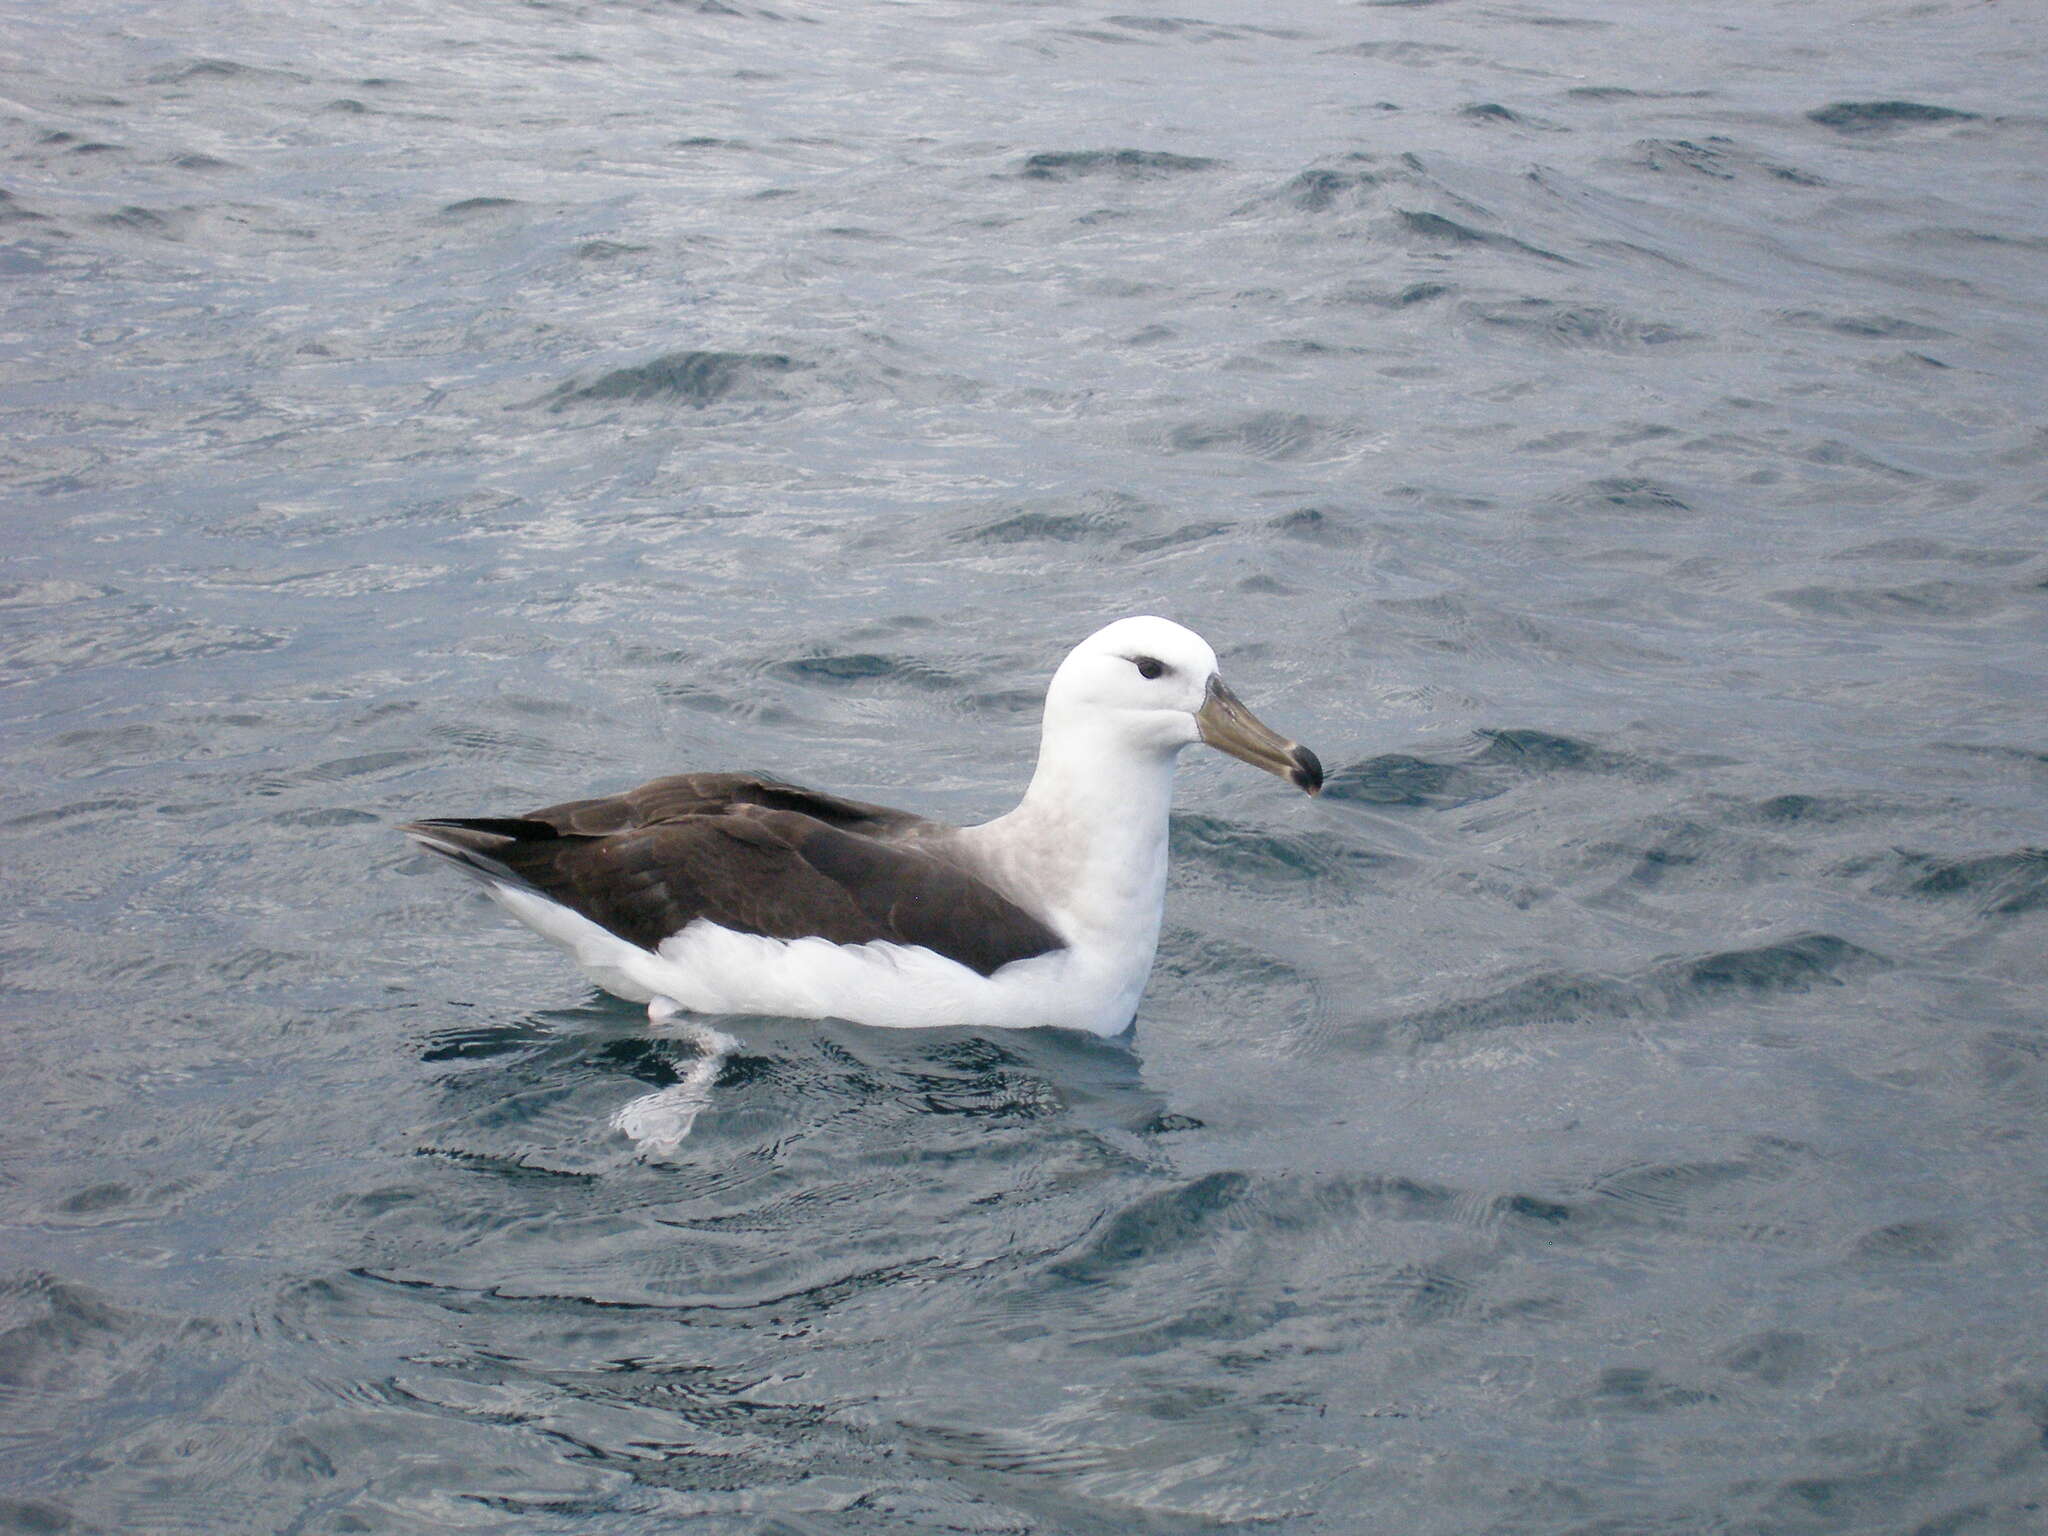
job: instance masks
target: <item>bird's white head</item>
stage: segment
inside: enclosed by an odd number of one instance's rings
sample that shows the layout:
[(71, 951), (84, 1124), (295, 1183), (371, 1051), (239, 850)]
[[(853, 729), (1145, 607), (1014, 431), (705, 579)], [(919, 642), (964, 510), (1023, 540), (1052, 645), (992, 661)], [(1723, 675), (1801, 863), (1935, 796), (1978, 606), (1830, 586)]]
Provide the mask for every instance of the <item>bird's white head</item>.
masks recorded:
[(1046, 732), (1107, 732), (1128, 748), (1170, 756), (1199, 740), (1284, 778), (1312, 794), (1320, 791), (1323, 769), (1313, 753), (1264, 726), (1220, 680), (1214, 650), (1194, 631), (1157, 616), (1123, 618), (1095, 632), (1070, 652), (1053, 677), (1046, 701)]

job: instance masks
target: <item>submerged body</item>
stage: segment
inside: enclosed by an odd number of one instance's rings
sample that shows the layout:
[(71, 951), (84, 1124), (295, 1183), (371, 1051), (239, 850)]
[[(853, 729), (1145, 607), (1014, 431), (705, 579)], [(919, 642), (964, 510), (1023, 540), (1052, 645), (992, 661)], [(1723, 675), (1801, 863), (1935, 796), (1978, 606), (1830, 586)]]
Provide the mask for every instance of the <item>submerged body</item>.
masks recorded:
[(518, 918), (567, 950), (596, 984), (653, 1010), (842, 1018), (885, 1027), (1065, 1027), (1112, 1035), (1130, 1024), (1153, 964), (1163, 907), (1173, 769), (1180, 749), (1200, 739), (1317, 792), (1323, 774), (1313, 754), (1263, 727), (1219, 681), (1210, 647), (1186, 628), (1150, 617), (1121, 620), (1089, 637), (1061, 665), (1048, 692), (1038, 768), (1018, 808), (986, 824), (961, 828), (747, 774), (702, 774), (658, 780), (618, 796), (550, 807), (523, 817), (427, 820), (403, 828), (418, 844), (459, 864)]

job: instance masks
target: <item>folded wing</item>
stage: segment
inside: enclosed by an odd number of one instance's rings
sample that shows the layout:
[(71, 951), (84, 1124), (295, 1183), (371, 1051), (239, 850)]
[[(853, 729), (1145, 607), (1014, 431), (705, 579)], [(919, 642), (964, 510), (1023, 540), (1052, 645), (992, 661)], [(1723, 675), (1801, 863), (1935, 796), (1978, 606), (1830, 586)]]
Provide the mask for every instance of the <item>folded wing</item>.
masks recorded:
[(929, 845), (939, 829), (919, 817), (751, 775), (705, 774), (662, 778), (616, 796), (551, 806), (522, 817), (430, 819), (403, 828), (416, 842), (479, 877), (528, 887), (648, 950), (700, 918), (743, 933), (782, 939), (817, 937), (842, 945), (881, 941), (925, 947), (987, 976), (1008, 963), (1059, 949), (1063, 942), (1047, 924)]

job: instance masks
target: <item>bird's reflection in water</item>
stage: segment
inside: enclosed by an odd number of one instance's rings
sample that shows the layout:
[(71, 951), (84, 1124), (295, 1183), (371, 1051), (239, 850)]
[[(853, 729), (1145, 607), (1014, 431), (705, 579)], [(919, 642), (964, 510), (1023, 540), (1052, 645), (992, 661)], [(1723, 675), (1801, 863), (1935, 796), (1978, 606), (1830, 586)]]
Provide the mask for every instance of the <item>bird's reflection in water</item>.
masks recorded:
[[(1161, 1095), (1146, 1086), (1130, 1034), (1107, 1040), (1068, 1030), (879, 1029), (842, 1022), (670, 1014), (651, 1027), (633, 1006), (595, 995), (587, 1004), (486, 1027), (440, 1031), (422, 1053), (428, 1061), (461, 1063), (442, 1084), (457, 1111), (435, 1136), (437, 1142), (552, 1162), (564, 1156), (580, 1166), (616, 1134), (639, 1160), (670, 1160), (703, 1143), (708, 1126), (724, 1126), (712, 1140), (728, 1152), (758, 1136), (786, 1137), (795, 1122), (815, 1126), (860, 1106), (916, 1116), (965, 1116), (1010, 1122), (1057, 1121), (1149, 1161), (1142, 1138), (1196, 1123), (1169, 1112)], [(515, 1151), (501, 1144), (507, 1136), (526, 1144)]]

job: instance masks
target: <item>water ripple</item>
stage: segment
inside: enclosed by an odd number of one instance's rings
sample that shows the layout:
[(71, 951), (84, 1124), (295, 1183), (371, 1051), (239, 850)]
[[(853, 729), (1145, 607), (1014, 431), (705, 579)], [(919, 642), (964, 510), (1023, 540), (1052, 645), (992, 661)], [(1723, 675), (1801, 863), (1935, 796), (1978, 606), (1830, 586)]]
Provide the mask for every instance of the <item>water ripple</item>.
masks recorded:
[[(1287, 1532), (2024, 1531), (2039, 1525), (2044, 1237), (2042, 470), (2041, 62), (2004, 6), (1683, 8), (1387, 3), (1129, 13), (1075, 6), (582, 5), (184, 9), (11, 11), (0, 218), (10, 568), (0, 589), (7, 1095), (0, 1112), (0, 1524), (42, 1530)], [(1045, 674), (1079, 633), (1122, 611), (1172, 613), (1213, 639), (1235, 688), (1333, 765), (1320, 800), (1205, 751), (1184, 759), (1161, 953), (1134, 1032), (1115, 1041), (740, 1018), (658, 1030), (401, 847), (396, 820), (546, 803), (687, 769), (757, 766), (960, 822), (1001, 813), (1028, 776)]]

